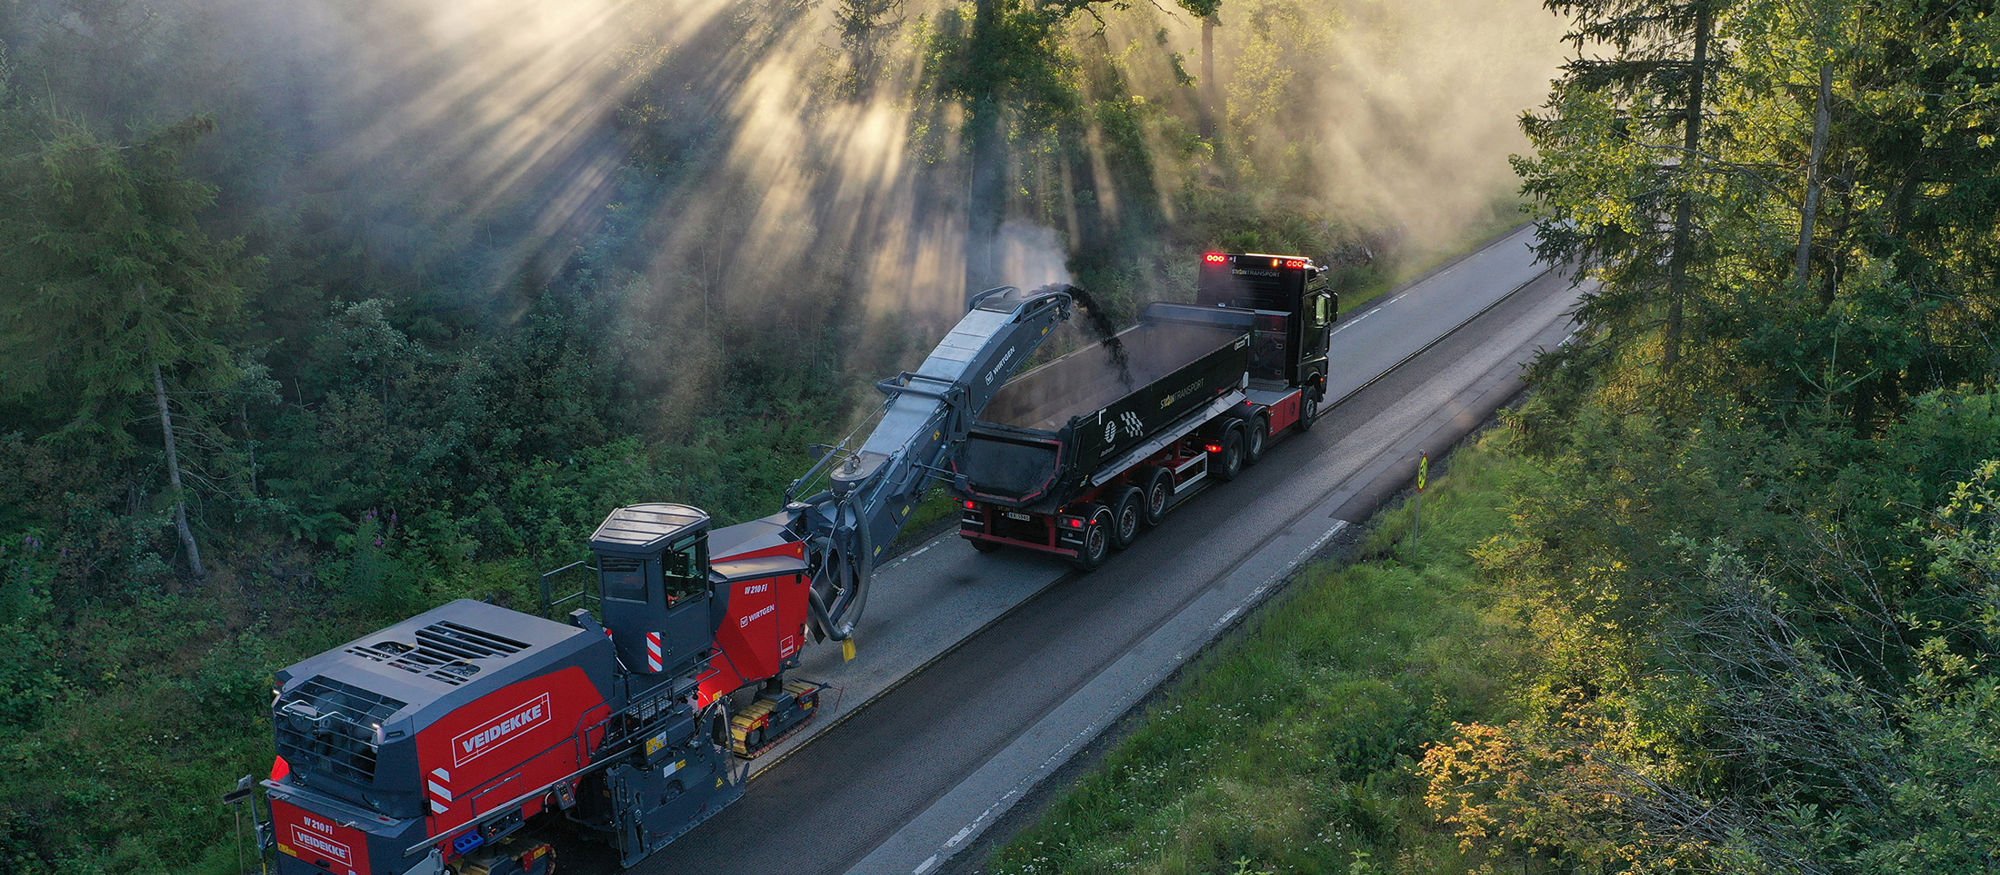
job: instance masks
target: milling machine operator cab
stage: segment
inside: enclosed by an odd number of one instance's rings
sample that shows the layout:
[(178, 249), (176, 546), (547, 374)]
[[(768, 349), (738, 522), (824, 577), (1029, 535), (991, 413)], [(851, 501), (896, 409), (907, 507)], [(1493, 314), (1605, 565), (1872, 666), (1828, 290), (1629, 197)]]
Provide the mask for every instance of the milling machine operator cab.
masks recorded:
[(709, 655), (716, 627), (726, 608), (726, 594), (711, 586), (708, 541), (710, 519), (704, 511), (687, 505), (660, 503), (629, 506), (613, 511), (591, 536), (591, 547), (596, 556), (604, 626), (610, 633), (619, 659), (632, 673), (674, 676)]
[(1303, 256), (1210, 252), (1204, 254), (1198, 280), (1197, 305), (1236, 308), (1256, 311), (1251, 360), (1251, 379), (1289, 385), (1310, 385), (1325, 374), (1332, 326), (1337, 319), (1338, 298), (1328, 282), (1329, 269)]

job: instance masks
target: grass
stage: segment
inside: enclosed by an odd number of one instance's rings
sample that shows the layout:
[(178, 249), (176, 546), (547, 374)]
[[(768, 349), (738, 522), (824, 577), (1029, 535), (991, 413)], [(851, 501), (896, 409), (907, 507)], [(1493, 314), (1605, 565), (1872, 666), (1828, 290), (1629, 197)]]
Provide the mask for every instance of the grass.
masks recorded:
[(1409, 504), (1384, 512), (1356, 564), (1319, 563), (1175, 685), (1096, 769), (1057, 799), (1039, 822), (1018, 835), (989, 861), (994, 872), (1463, 872), (1455, 839), (1434, 825), (1422, 802), (1423, 781), (1413, 766), (1429, 743), (1444, 738), (1453, 722), (1505, 719), (1504, 685), (1518, 656), (1517, 631), (1471, 556), (1473, 549), (1508, 525), (1506, 503), (1515, 483), (1538, 474), (1507, 449), (1507, 432), (1496, 431), (1453, 458), (1448, 472), (1436, 470), (1423, 503), (1421, 536), (1413, 546)]
[(1476, 251), (1521, 226), (1528, 219), (1520, 210), (1521, 200), (1509, 193), (1490, 204), (1485, 215), (1454, 242), (1436, 247), (1417, 248), (1358, 272), (1348, 287), (1340, 289), (1340, 305), (1343, 313), (1351, 312), (1453, 260)]

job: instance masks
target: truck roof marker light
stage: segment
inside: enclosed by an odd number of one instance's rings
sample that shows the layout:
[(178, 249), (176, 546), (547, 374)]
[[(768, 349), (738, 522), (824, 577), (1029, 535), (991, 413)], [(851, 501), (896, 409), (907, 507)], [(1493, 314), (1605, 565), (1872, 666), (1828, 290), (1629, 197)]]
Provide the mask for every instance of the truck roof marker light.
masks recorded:
[(1283, 266), (1288, 269), (1304, 269), (1307, 265), (1307, 261), (1300, 259), (1291, 259), (1285, 261)]
[(1224, 253), (1214, 252), (1204, 253), (1203, 259), (1205, 263), (1214, 264), (1221, 264), (1226, 262), (1227, 257)]

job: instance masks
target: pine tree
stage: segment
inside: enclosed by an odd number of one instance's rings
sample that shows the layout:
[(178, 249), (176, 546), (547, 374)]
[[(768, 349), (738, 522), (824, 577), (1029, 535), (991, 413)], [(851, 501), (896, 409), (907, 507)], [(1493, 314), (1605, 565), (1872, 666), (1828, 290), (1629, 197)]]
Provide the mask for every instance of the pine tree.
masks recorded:
[(1523, 125), (1539, 155), (1516, 162), (1526, 192), (1543, 206), (1548, 216), (1541, 229), (1541, 254), (1552, 263), (1573, 263), (1602, 271), (1608, 288), (1591, 302), (1586, 315), (1617, 327), (1637, 327), (1650, 311), (1649, 292), (1664, 298), (1662, 366), (1670, 369), (1679, 359), (1687, 308), (1702, 240), (1696, 201), (1705, 163), (1704, 138), (1712, 83), (1728, 60), (1715, 39), (1716, 21), (1730, 0), (1547, 0), (1546, 7), (1573, 20), (1567, 37), (1578, 56), (1566, 65), (1546, 114), (1526, 116)]
[(45, 138), (15, 140), (0, 169), (0, 288), (0, 372), (0, 399), (22, 404), (50, 422), (48, 438), (76, 449), (78, 462), (122, 463), (141, 451), (140, 423), (157, 422), (173, 508), (174, 526), (195, 577), (206, 573), (187, 512), (187, 470), (179, 436), (203, 411), (175, 399), (175, 390), (224, 390), (238, 378), (235, 358), (224, 337), (244, 298), (242, 277), (249, 266), (237, 242), (212, 240), (201, 228), (197, 216), (214, 201), (215, 189), (188, 176), (180, 165), (184, 150), (213, 126), (206, 118), (193, 118), (131, 145), (104, 141), (78, 123), (52, 119)]

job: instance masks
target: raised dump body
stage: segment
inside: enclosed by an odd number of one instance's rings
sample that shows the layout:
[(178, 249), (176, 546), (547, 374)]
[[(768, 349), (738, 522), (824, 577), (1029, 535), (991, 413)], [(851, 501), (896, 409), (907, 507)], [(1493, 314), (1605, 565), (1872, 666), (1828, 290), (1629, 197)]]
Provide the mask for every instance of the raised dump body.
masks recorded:
[(1090, 345), (1029, 371), (1005, 386), (975, 423), (957, 455), (955, 485), (965, 497), (1010, 508), (1050, 513), (1092, 487), (1093, 474), (1226, 395), (1243, 389), (1249, 366), (1250, 334), (1248, 320), (1239, 325), (1220, 324), (1212, 319), (1189, 319), (1180, 312), (1196, 309), (1154, 304), (1139, 324), (1118, 334), (1115, 342)]
[(1149, 305), (1139, 325), (1116, 336), (1124, 361), (1104, 344), (1077, 351), (1023, 375), (1000, 390), (951, 457), (953, 487), (963, 505), (960, 534), (981, 552), (1011, 547), (1064, 556), (1083, 569), (1095, 568), (1210, 482), (1232, 480), (1242, 467), (1258, 462), (1270, 440), (1285, 432), (1310, 428), (1324, 398), (1331, 328), (1337, 306), (1324, 268), (1301, 256), (1211, 252), (1203, 255), (1196, 305)]
[[(1153, 304), (1141, 323), (1115, 336), (1117, 344), (1094, 344), (1026, 373), (999, 392), (969, 433), (958, 454), (958, 486), (964, 495), (1006, 507), (1052, 512), (1085, 491), (1105, 466), (1243, 385), (1250, 366), (1250, 326), (1180, 318), (1178, 305)], [(1124, 350), (1124, 367), (1113, 350)]]

